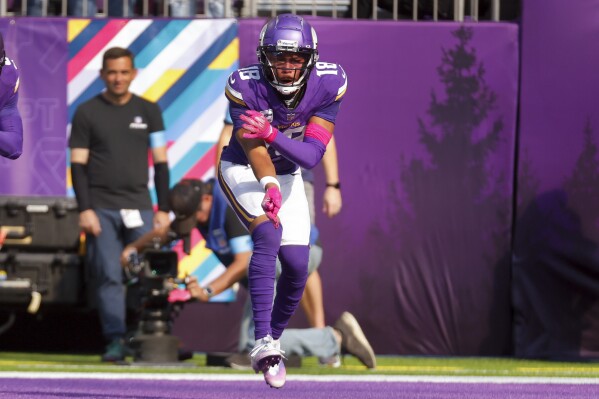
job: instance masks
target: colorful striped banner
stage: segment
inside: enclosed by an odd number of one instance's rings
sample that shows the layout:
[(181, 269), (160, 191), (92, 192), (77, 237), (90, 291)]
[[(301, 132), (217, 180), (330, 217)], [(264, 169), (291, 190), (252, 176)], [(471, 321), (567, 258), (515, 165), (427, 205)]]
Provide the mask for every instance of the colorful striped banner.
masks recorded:
[[(233, 19), (206, 20), (96, 19), (73, 19), (68, 21), (69, 60), (67, 68), (67, 97), (69, 120), (70, 122), (77, 107), (103, 90), (104, 86), (99, 74), (102, 64), (102, 55), (109, 48), (117, 46), (128, 48), (135, 54), (135, 65), (139, 72), (131, 87), (132, 92), (157, 104), (162, 108), (166, 129), (171, 186), (183, 178), (205, 179), (214, 176), (215, 146), (222, 127), (227, 105), (227, 101), (223, 93), (228, 75), (239, 67), (239, 42), (237, 36), (237, 25)], [(180, 255), (180, 273), (195, 276), (204, 284), (223, 271), (224, 267), (211, 252), (205, 248), (205, 242), (199, 233), (192, 236), (192, 249), (190, 255), (185, 255), (179, 245), (174, 248)], [(229, 301), (234, 299), (234, 292), (229, 290), (213, 299), (217, 301)], [(156, 199), (151, 168), (149, 185), (154, 203)], [(69, 168), (67, 175), (67, 193), (73, 194)]]

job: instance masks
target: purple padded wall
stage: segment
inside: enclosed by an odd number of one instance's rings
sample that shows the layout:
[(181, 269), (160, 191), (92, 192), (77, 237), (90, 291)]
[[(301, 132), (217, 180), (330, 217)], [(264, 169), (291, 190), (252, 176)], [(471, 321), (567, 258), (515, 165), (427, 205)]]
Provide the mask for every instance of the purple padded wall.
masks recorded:
[(599, 117), (597, 111), (599, 100), (599, 53), (595, 50), (599, 41), (598, 0), (585, 0), (574, 2), (548, 0), (541, 2), (524, 2), (522, 29), (522, 68), (519, 135), (518, 201), (513, 261), (514, 342), (515, 353), (517, 357), (564, 359), (599, 358), (599, 161), (597, 157), (599, 138)]
[(67, 125), (66, 70), (68, 55), (65, 20), (57, 18), (0, 18), (0, 32), (3, 32), (7, 56), (15, 61), (20, 73), (19, 101), (18, 106), (23, 120), (24, 136), (23, 154), (18, 160), (12, 161), (0, 157), (0, 195), (62, 196), (66, 194), (65, 184), (66, 154), (67, 140), (64, 127)]

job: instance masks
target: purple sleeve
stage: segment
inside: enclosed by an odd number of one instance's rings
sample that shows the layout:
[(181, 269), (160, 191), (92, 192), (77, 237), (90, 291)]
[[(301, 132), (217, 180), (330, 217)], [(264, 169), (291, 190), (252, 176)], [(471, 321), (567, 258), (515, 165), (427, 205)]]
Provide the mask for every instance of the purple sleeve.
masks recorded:
[(10, 159), (18, 159), (22, 152), (23, 142), (23, 130), (21, 118), (17, 108), (17, 104), (18, 94), (15, 94), (0, 111), (0, 155)]
[(317, 111), (314, 115), (328, 121), (328, 122), (335, 123), (336, 117), (338, 113), (340, 106), (341, 101), (338, 100), (331, 103), (327, 106)]
[(326, 150), (325, 144), (320, 140), (310, 137), (305, 137), (302, 142), (294, 140), (281, 133), (278, 133), (274, 141), (269, 144), (286, 158), (303, 168), (310, 169), (317, 165), (322, 158)]
[(231, 119), (234, 126), (234, 131), (236, 131), (241, 128), (244, 122), (241, 120), (240, 115), (244, 114), (248, 109), (249, 108), (245, 107), (233, 102), (230, 102), (229, 113), (229, 115)]

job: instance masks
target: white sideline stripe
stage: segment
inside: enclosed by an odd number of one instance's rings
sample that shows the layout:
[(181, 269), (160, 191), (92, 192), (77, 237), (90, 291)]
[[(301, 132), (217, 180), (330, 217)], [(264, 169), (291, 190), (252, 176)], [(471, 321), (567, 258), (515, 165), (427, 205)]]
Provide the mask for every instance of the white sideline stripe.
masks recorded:
[[(586, 384), (599, 385), (599, 378), (573, 378), (551, 377), (483, 377), (474, 376), (468, 377), (438, 376), (394, 376), (372, 375), (288, 375), (286, 380), (291, 381), (345, 382), (413, 382), (436, 383), (456, 383), (479, 384), (487, 383), (498, 384), (571, 384), (581, 385)], [(0, 372), (0, 378), (43, 379), (105, 379), (128, 380), (172, 380), (177, 381), (181, 380), (192, 381), (256, 381), (261, 380), (260, 376), (247, 374), (178, 374), (162, 373), (158, 374), (146, 373), (111, 373), (41, 372)]]

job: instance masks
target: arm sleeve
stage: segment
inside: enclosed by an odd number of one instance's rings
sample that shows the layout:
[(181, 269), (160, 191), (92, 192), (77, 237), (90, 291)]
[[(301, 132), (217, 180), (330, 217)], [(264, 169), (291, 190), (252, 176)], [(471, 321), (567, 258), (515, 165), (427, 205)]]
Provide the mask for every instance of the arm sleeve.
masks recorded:
[(84, 211), (92, 208), (91, 203), (91, 199), (89, 191), (89, 182), (87, 172), (87, 165), (79, 163), (71, 163), (71, 173), (72, 177), (73, 187), (77, 201), (79, 212), (83, 212)]
[(154, 164), (154, 182), (156, 190), (158, 206), (158, 209), (167, 213), (170, 209), (168, 202), (168, 196), (170, 183), (170, 179), (168, 163), (164, 162)]
[[(168, 204), (168, 195), (170, 183), (170, 177), (168, 163), (166, 162), (154, 163), (154, 183), (156, 191), (158, 206), (159, 211), (169, 212), (170, 208)], [(163, 146), (166, 146), (166, 142), (164, 132), (164, 126), (162, 112), (157, 103), (151, 103), (149, 108), (148, 119), (149, 123), (148, 130), (150, 134), (150, 147), (155, 148)]]
[(17, 108), (17, 103), (18, 95), (15, 93), (6, 105), (0, 111), (0, 155), (10, 159), (17, 159), (22, 154), (23, 140), (23, 128), (21, 118)]
[(234, 132), (240, 129), (242, 126), (244, 122), (241, 120), (240, 115), (246, 113), (244, 112), (248, 110), (248, 108), (238, 104), (234, 102), (230, 102), (229, 111), (229, 115), (231, 119), (234, 126), (233, 132), (234, 130)]
[(274, 148), (286, 158), (303, 168), (310, 169), (317, 165), (322, 158), (326, 150), (326, 146), (319, 140), (309, 137), (305, 137), (303, 142), (301, 142), (291, 139), (283, 134), (277, 134), (276, 138), (270, 145)]

